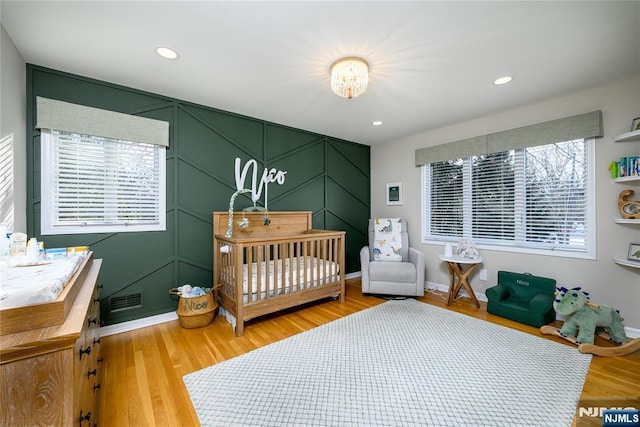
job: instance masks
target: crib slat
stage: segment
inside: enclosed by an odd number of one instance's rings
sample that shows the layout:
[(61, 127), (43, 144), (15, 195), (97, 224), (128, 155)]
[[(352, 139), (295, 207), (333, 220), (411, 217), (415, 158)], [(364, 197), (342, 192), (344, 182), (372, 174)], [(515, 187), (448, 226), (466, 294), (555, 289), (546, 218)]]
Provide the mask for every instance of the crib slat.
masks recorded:
[(288, 285), (290, 292), (294, 292), (300, 290), (297, 284), (297, 278), (294, 274), (294, 271), (298, 271), (294, 268), (295, 258), (295, 242), (289, 242), (288, 247), (287, 259), (289, 260), (289, 276)]
[(252, 245), (251, 247), (246, 248), (246, 253), (245, 258), (246, 256), (247, 272), (247, 301), (251, 301), (253, 293), (253, 279), (252, 281), (253, 273), (253, 249)]
[(280, 289), (280, 268), (279, 259), (280, 255), (279, 250), (279, 244), (274, 244), (270, 246), (272, 246), (273, 272), (273, 288), (272, 290), (273, 294), (270, 293), (269, 297), (276, 297)]
[(308, 269), (306, 268), (308, 260), (308, 247), (310, 243), (311, 242), (305, 241), (307, 242), (302, 242), (302, 262), (304, 274), (303, 277), (303, 284), (304, 282), (306, 288), (310, 287), (308, 273)]
[(272, 270), (271, 265), (271, 253), (269, 246), (265, 245), (264, 248), (264, 254), (265, 258), (264, 262), (266, 274), (265, 273), (264, 294), (265, 299), (269, 298), (269, 294), (271, 290), (271, 274)]
[(286, 276), (285, 263), (286, 254), (285, 245), (279, 242), (276, 249), (277, 254), (274, 263), (277, 263), (278, 267), (277, 271), (276, 276), (278, 283), (276, 287), (274, 296), (286, 293), (286, 285), (285, 280)]

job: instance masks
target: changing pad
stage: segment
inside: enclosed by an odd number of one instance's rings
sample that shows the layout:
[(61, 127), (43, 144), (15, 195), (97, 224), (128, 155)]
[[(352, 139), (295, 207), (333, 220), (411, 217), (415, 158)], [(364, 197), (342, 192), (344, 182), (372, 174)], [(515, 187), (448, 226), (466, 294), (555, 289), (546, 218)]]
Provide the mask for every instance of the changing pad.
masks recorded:
[(45, 303), (55, 301), (84, 259), (84, 256), (74, 256), (47, 261), (45, 264), (24, 266), (9, 266), (0, 264), (0, 309)]

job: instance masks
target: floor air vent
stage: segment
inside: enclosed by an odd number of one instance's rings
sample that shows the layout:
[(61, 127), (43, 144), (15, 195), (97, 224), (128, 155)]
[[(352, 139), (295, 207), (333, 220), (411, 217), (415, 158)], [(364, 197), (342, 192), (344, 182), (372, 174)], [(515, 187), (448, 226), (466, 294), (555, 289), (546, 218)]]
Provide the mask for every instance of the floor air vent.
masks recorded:
[(138, 308), (142, 308), (142, 295), (143, 294), (139, 293), (127, 295), (114, 297), (110, 297), (110, 311), (115, 312), (132, 309)]

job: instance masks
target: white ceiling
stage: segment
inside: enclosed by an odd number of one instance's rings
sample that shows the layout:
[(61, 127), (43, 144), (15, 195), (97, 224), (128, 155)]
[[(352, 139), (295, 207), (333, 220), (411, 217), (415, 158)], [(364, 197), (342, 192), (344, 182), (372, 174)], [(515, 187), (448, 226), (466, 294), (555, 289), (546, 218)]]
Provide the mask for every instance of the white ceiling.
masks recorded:
[[(26, 62), (135, 88), (368, 145), (386, 142), (416, 133), (631, 78), (640, 75), (640, 2), (598, 1), (543, 2), (329, 1), (322, 2), (222, 1), (1, 1), (1, 23)], [(349, 101), (334, 95), (330, 90), (329, 68), (334, 61), (344, 56), (361, 56), (370, 63), (370, 86), (365, 94)], [(158, 57), (153, 49), (161, 44), (179, 51), (179, 60), (169, 61)], [(503, 86), (492, 85), (494, 78), (512, 74), (513, 82)], [(371, 126), (373, 120), (383, 120), (384, 126)]]

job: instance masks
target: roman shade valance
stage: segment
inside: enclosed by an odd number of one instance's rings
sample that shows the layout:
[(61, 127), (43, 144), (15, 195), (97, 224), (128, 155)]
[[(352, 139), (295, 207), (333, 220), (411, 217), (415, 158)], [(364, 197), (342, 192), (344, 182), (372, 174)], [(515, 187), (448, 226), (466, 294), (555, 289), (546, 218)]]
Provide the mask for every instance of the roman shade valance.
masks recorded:
[(598, 110), (587, 113), (536, 124), (489, 134), (467, 139), (415, 150), (415, 165), (420, 166), (430, 163), (469, 157), (475, 155), (480, 155), (549, 144), (583, 138), (594, 138), (603, 137), (602, 112)]
[(41, 97), (36, 98), (36, 113), (37, 120), (36, 129), (50, 129), (79, 134), (97, 136), (121, 140), (159, 145), (169, 147), (169, 122), (85, 106)]

